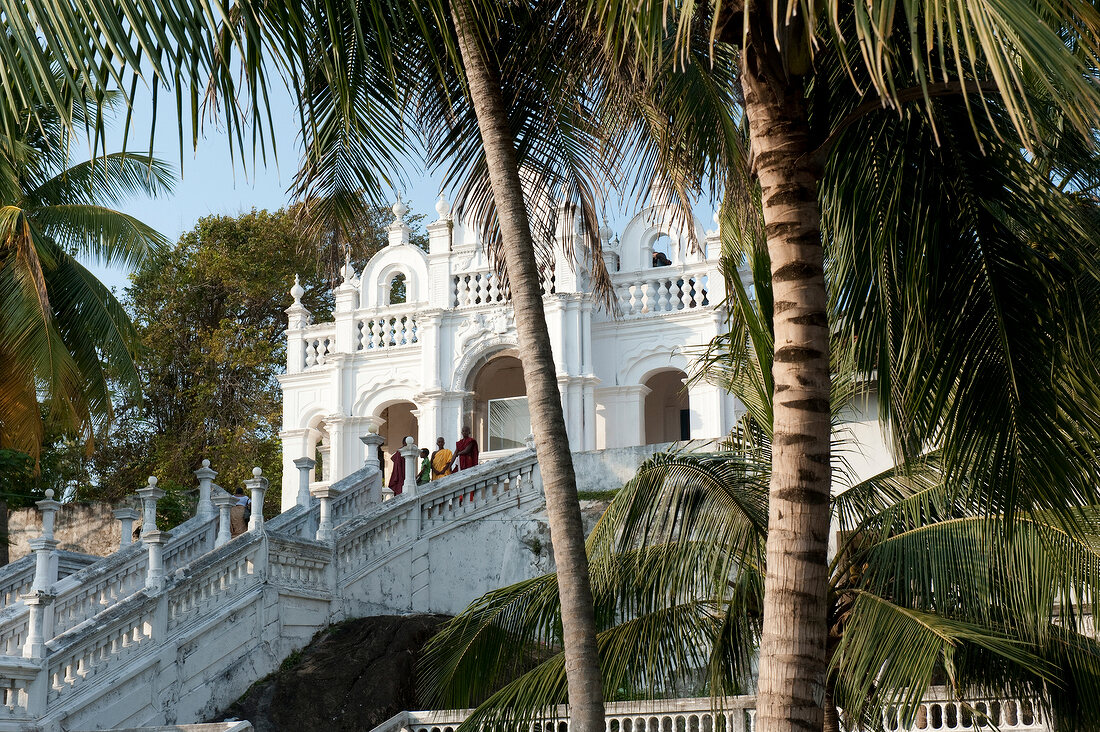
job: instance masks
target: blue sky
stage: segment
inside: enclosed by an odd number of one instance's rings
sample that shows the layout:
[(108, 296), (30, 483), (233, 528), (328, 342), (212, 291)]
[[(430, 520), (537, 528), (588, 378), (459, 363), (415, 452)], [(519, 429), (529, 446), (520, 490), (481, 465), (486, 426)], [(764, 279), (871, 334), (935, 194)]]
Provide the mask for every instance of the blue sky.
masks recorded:
[[(187, 141), (182, 162), (182, 176), (171, 195), (155, 199), (137, 198), (119, 207), (158, 230), (173, 242), (184, 232), (191, 229), (199, 218), (212, 214), (235, 215), (255, 208), (274, 210), (292, 203), (287, 188), (291, 185), (298, 164), (298, 115), (289, 93), (284, 90), (272, 98), (272, 116), (274, 120), (278, 165), (269, 154), (267, 165), (244, 167), (239, 159), (232, 161), (225, 132), (208, 123), (197, 151), (192, 152)], [(429, 174), (418, 160), (409, 160), (405, 170), (409, 183), (403, 198), (416, 211), (434, 217), (434, 204), (439, 192), (442, 174)], [(173, 95), (162, 93), (153, 152), (180, 172), (180, 149)], [(146, 98), (146, 103), (135, 108), (127, 150), (143, 150), (147, 147), (151, 104)], [(85, 262), (100, 280), (119, 291), (127, 285), (128, 270), (116, 268), (106, 268)], [(618, 232), (629, 218), (631, 205), (611, 203), (608, 213), (612, 228)], [(122, 148), (122, 118), (122, 114), (108, 133), (107, 148), (111, 152)], [(710, 228), (712, 209), (704, 202), (696, 210), (705, 228)]]

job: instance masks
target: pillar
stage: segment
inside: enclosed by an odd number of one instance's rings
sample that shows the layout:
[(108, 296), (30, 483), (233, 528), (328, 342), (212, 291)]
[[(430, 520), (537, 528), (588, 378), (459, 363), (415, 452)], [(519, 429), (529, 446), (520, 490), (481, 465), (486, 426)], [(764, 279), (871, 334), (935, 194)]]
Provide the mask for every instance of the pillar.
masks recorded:
[[(317, 451), (321, 459), (321, 474), (317, 476), (318, 480), (325, 481), (331, 481), (333, 473), (331, 462), (331, 444), (322, 443), (317, 446)], [(329, 437), (331, 443), (331, 434)]]
[(148, 564), (146, 588), (153, 592), (158, 592), (163, 589), (166, 573), (163, 558), (163, 547), (171, 537), (171, 532), (161, 531), (155, 528), (150, 531), (143, 530), (142, 537), (148, 548)]
[(262, 476), (262, 469), (254, 466), (252, 479), (245, 481), (245, 486), (251, 492), (252, 508), (249, 526), (249, 531), (263, 531), (263, 510), (264, 498), (268, 485), (268, 480)]
[(400, 452), (404, 459), (405, 463), (405, 480), (403, 488), (403, 493), (410, 495), (415, 495), (417, 490), (416, 478), (417, 470), (417, 462), (419, 455), (419, 447), (417, 446), (413, 437), (410, 436), (405, 438), (405, 447), (401, 448)]
[(142, 518), (143, 522), (141, 528), (143, 541), (147, 532), (157, 530), (156, 521), (156, 507), (157, 501), (165, 495), (165, 492), (157, 487), (158, 479), (154, 476), (149, 476), (147, 486), (138, 490), (137, 493), (142, 503), (143, 514)]
[(319, 511), (319, 522), (315, 537), (317, 541), (328, 543), (333, 542), (334, 536), (331, 508), (332, 499), (340, 492), (333, 489), (332, 484), (322, 484), (313, 485), (310, 490), (311, 495), (319, 499), (320, 504)]
[(377, 470), (378, 474), (376, 478), (368, 480), (370, 503), (379, 503), (383, 500), (382, 489), (382, 471), (377, 458), (378, 448), (384, 443), (384, 438), (377, 433), (377, 427), (372, 425), (369, 429), (368, 433), (359, 437), (365, 447), (365, 457), (364, 464), (367, 468), (372, 466)]
[(36, 556), (36, 566), (32, 590), (45, 590), (57, 581), (57, 572), (56, 565), (52, 561), (52, 555), (58, 544), (54, 537), (55, 516), (61, 504), (53, 499), (54, 493), (53, 489), (46, 489), (44, 500), (35, 503), (42, 516), (42, 532), (39, 537), (32, 539), (29, 543)]
[(120, 549), (132, 543), (133, 526), (133, 522), (140, 517), (139, 512), (130, 506), (126, 506), (114, 510), (113, 514), (116, 520), (120, 521)]
[(193, 471), (199, 483), (199, 497), (196, 512), (196, 516), (205, 521), (212, 519), (215, 514), (214, 506), (211, 501), (211, 487), (213, 479), (218, 473), (210, 468), (210, 461), (207, 459), (203, 459), (200, 469)]
[(305, 291), (301, 286), (297, 275), (295, 275), (295, 282), (290, 292), (293, 298), (293, 304), (285, 310), (288, 317), (288, 327), (286, 332), (287, 342), (287, 366), (286, 373), (291, 374), (303, 372), (305, 364), (305, 347), (303, 330), (311, 324), (311, 312), (303, 306), (300, 300)]
[(230, 529), (230, 512), (232, 507), (236, 502), (236, 497), (223, 490), (219, 490), (213, 497), (212, 500), (218, 510), (218, 529), (215, 541), (215, 548), (222, 546), (230, 541), (232, 537)]
[(49, 606), (57, 596), (41, 590), (35, 590), (22, 598), (29, 611), (29, 620), (26, 640), (23, 647), (23, 657), (28, 658), (40, 659), (44, 657), (44, 649), (47, 632), (45, 626), (46, 613)]
[(296, 504), (308, 508), (310, 504), (310, 493), (309, 488), (310, 482), (310, 474), (317, 462), (310, 457), (303, 457), (292, 460), (299, 473), (299, 480)]

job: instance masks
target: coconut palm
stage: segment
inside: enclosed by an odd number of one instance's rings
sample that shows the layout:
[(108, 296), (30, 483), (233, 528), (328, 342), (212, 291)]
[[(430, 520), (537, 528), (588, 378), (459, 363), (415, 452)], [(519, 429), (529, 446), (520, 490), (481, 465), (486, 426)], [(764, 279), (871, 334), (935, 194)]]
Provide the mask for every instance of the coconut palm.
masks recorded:
[[(59, 425), (89, 441), (111, 416), (110, 378), (125, 386), (138, 383), (132, 358), (137, 344), (130, 320), (113, 294), (76, 260), (77, 256), (104, 263), (138, 264), (166, 242), (160, 234), (134, 218), (109, 206), (135, 194), (156, 195), (171, 189), (170, 169), (153, 157), (138, 153), (101, 154), (89, 161), (71, 164), (72, 138), (57, 110), (3, 107), (4, 132), (0, 134), (0, 313), (0, 445), (36, 456), (41, 446), (42, 410)], [(70, 103), (70, 114), (81, 115), (81, 105)], [(109, 111), (104, 98), (101, 113)]]
[[(1100, 514), (1091, 509), (1078, 512), (1078, 532), (1070, 533), (1047, 511), (1019, 512), (1013, 519), (987, 511), (988, 486), (949, 474), (939, 452), (855, 483), (831, 501), (831, 518), (839, 544), (829, 566), (828, 605), (829, 642), (823, 729), (877, 727), (890, 718), (911, 724), (930, 684), (945, 684), (960, 698), (988, 695), (1034, 700), (1063, 729), (1085, 729), (1100, 711), (1100, 645), (1091, 634), (1088, 618), (1096, 609), (1096, 584), (1100, 579)], [(661, 453), (647, 462), (613, 500), (589, 540), (603, 683), (606, 696), (670, 694), (695, 679), (696, 688), (718, 696), (751, 688), (755, 653), (762, 634), (769, 475), (774, 432), (770, 425), (772, 394), (767, 378), (771, 351), (757, 346), (770, 340), (768, 297), (752, 300), (738, 287), (738, 327), (711, 351), (710, 361), (749, 410), (721, 453)], [(501, 728), (536, 717), (565, 699), (556, 580), (551, 574), (489, 593), (448, 624), (431, 643), (420, 668), (432, 702), (447, 706), (480, 705), (468, 724)], [(842, 402), (858, 393), (854, 359), (834, 363), (834, 436), (837, 474), (844, 474)], [(755, 259), (756, 283), (767, 290), (767, 259)], [(969, 710), (981, 723), (981, 710)]]

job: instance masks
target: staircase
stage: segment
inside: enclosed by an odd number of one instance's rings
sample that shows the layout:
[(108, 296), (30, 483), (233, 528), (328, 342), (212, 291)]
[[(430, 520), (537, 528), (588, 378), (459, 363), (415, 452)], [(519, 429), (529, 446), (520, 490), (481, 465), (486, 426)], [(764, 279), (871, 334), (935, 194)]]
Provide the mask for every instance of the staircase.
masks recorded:
[(56, 581), (35, 590), (36, 562), (33, 555), (0, 570), (0, 730), (87, 730), (197, 722), (214, 716), (321, 629), (344, 618), (387, 613), (457, 613), (480, 594), (533, 573), (517, 533), (542, 505), (541, 479), (533, 450), (527, 449), (381, 502), (379, 466), (372, 462), (327, 489), (325, 504), (299, 505), (268, 522), (253, 521), (253, 530), (224, 543), (207, 489), (195, 517), (168, 532), (147, 532), (144, 539), (103, 558), (39, 549)]

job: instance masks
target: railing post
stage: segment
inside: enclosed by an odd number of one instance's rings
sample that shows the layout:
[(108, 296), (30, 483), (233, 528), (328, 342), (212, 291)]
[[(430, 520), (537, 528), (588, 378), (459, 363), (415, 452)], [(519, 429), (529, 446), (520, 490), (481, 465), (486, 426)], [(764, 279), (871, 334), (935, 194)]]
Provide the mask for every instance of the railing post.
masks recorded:
[(31, 549), (35, 551), (36, 559), (36, 566), (34, 578), (32, 585), (32, 590), (45, 590), (57, 581), (57, 567), (51, 560), (54, 551), (58, 543), (54, 538), (55, 515), (59, 509), (60, 503), (53, 500), (54, 493), (53, 489), (46, 489), (45, 494), (46, 498), (35, 503), (42, 516), (42, 534), (29, 542)]
[(409, 495), (416, 495), (417, 491), (416, 477), (417, 475), (417, 459), (419, 455), (419, 449), (413, 437), (409, 436), (404, 439), (405, 446), (399, 450), (405, 461), (405, 479), (403, 489), (403, 493)]
[(368, 467), (372, 467), (378, 472), (378, 477), (373, 479), (367, 478), (369, 501), (373, 505), (382, 501), (382, 486), (381, 481), (382, 469), (378, 459), (378, 451), (385, 439), (377, 433), (377, 426), (371, 425), (368, 429), (368, 433), (361, 436), (360, 440), (364, 443), (366, 453), (364, 465)]
[(311, 487), (311, 495), (320, 500), (318, 528), (316, 532), (315, 539), (320, 542), (329, 543), (334, 539), (333, 523), (331, 513), (332, 498), (338, 495), (338, 491), (334, 490), (332, 485), (323, 483)]
[(265, 494), (268, 487), (268, 480), (262, 476), (262, 470), (258, 467), (253, 467), (253, 478), (244, 482), (246, 487), (251, 492), (252, 507), (249, 527), (249, 531), (263, 531), (264, 520), (263, 515), (263, 507)]
[(142, 503), (142, 525), (141, 529), (143, 541), (148, 531), (156, 531), (156, 507), (157, 501), (165, 495), (165, 492), (157, 487), (158, 479), (154, 476), (149, 476), (147, 486), (136, 491)]
[(214, 494), (212, 500), (218, 510), (218, 528), (215, 543), (215, 548), (220, 547), (229, 542), (232, 537), (230, 527), (230, 514), (232, 506), (236, 503), (236, 497), (223, 490), (220, 490)]
[(113, 517), (120, 522), (120, 540), (119, 549), (132, 544), (133, 538), (133, 522), (140, 517), (139, 512), (130, 506), (124, 506), (113, 510)]
[(54, 600), (55, 595), (42, 590), (34, 590), (23, 598), (24, 603), (28, 606), (29, 614), (27, 638), (23, 647), (23, 658), (42, 658), (44, 654), (44, 646), (46, 638), (45, 618), (48, 607)]
[(211, 501), (211, 488), (213, 479), (218, 473), (210, 468), (210, 461), (207, 459), (202, 460), (201, 467), (197, 470), (194, 473), (199, 482), (199, 494), (198, 505), (196, 511), (196, 515), (204, 521), (208, 520), (214, 517), (215, 513), (214, 507)]
[(310, 479), (310, 471), (315, 467), (316, 463), (314, 459), (307, 457), (302, 457), (292, 460), (299, 472), (299, 485), (296, 504), (308, 509), (310, 503), (310, 493), (309, 489)]
[(299, 281), (298, 275), (295, 275), (295, 281), (290, 293), (294, 299), (292, 305), (285, 310), (288, 317), (287, 340), (287, 374), (298, 373), (304, 370), (305, 360), (305, 347), (303, 337), (303, 331), (312, 323), (311, 314), (302, 304), (300, 298), (305, 292)]

